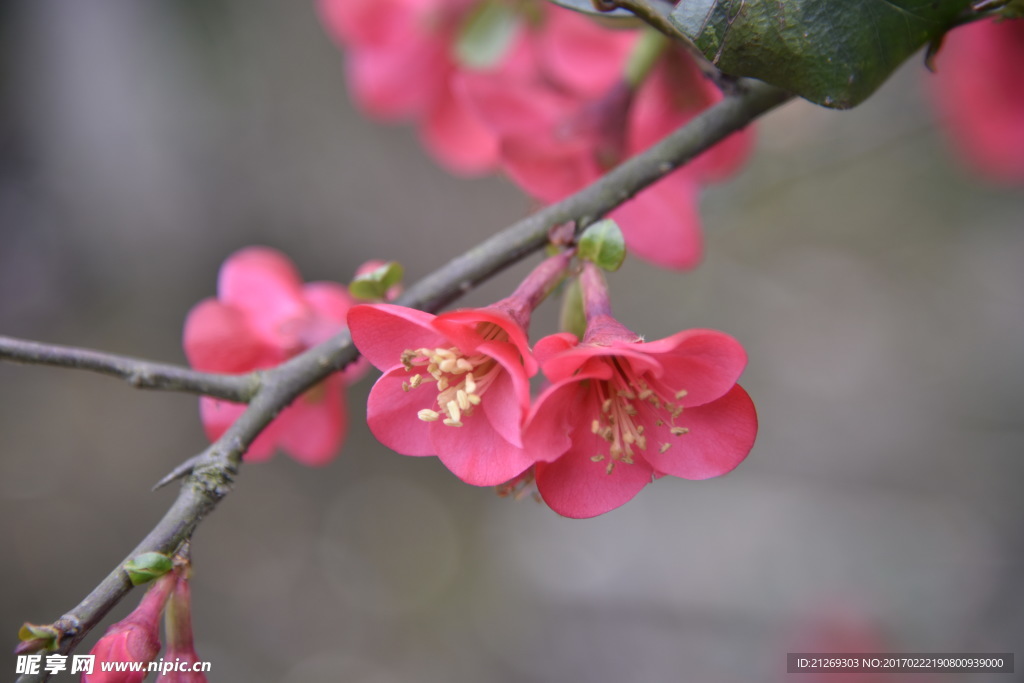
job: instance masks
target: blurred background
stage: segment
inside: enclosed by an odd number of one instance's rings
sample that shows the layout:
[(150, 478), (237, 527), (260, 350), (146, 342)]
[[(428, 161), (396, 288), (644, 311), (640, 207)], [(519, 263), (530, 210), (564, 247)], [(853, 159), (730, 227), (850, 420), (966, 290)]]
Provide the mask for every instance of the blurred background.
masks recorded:
[[(361, 418), (372, 377), (351, 389), (351, 431), (340, 458), (323, 470), (305, 469), (284, 456), (242, 470), (236, 489), (200, 528), (193, 542), (196, 649), (212, 664), (211, 681), (481, 682), (784, 681), (787, 652), (874, 641), (884, 651), (1014, 651), (1024, 657), (1024, 524), (1024, 192), (984, 184), (962, 166), (946, 145), (927, 94), (927, 73), (916, 57), (860, 109), (838, 113), (795, 101), (759, 122), (759, 150), (737, 180), (704, 193), (707, 260), (694, 273), (669, 273), (630, 260), (611, 280), (616, 309), (624, 323), (653, 340), (687, 327), (718, 327), (742, 340), (751, 358), (742, 382), (758, 404), (762, 430), (751, 457), (728, 477), (702, 482), (662, 479), (620, 510), (589, 521), (568, 521), (529, 500), (515, 502), (460, 483), (434, 458), (404, 458), (377, 445)], [(293, 258), (307, 279), (345, 280), (368, 258), (399, 259), (412, 281), (531, 210), (531, 202), (503, 179), (457, 180), (432, 165), (409, 127), (376, 124), (359, 116), (346, 96), (341, 55), (319, 25), (312, 3), (263, 0), (14, 0), (0, 4), (0, 333), (181, 363), (180, 328), (191, 305), (214, 292), (217, 267), (231, 251), (253, 243), (277, 246)], [(176, 491), (149, 492), (152, 483), (205, 445), (194, 396), (139, 392), (116, 380), (79, 372), (0, 364), (0, 631), (13, 648), (20, 623), (52, 621), (80, 600), (164, 514)], [(473, 306), (502, 297), (529, 268), (524, 263), (462, 300)], [(534, 323), (534, 336), (554, 330), (555, 306), (548, 305)], [(937, 681), (1011, 680), (1004, 676), (930, 676)], [(137, 593), (118, 607), (100, 630), (135, 606)], [(822, 638), (821, 623), (848, 635)]]

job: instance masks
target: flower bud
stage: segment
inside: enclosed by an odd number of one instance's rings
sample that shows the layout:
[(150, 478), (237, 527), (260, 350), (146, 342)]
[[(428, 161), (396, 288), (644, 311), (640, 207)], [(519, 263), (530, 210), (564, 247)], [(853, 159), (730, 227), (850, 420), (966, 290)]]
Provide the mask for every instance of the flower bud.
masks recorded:
[(159, 619), (177, 578), (175, 573), (168, 573), (156, 580), (143, 597), (138, 607), (124, 619), (110, 626), (106, 633), (95, 645), (90, 652), (97, 660), (94, 672), (81, 675), (81, 683), (141, 683), (147, 676), (147, 671), (103, 671), (102, 662), (140, 662), (145, 664), (154, 660), (161, 649), (159, 634)]
[(192, 670), (193, 665), (200, 660), (194, 648), (191, 621), (191, 592), (187, 577), (182, 573), (179, 577), (168, 603), (165, 615), (165, 624), (168, 646), (164, 659), (164, 667), (156, 680), (166, 683), (209, 683), (204, 673)]

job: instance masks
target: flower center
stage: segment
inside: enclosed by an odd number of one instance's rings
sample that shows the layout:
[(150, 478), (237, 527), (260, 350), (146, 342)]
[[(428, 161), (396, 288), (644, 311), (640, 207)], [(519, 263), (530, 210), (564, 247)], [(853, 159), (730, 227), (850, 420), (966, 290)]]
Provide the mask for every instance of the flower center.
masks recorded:
[[(653, 411), (656, 427), (670, 426), (670, 435), (677, 437), (689, 432), (686, 428), (675, 426), (675, 420), (683, 413), (683, 406), (676, 402), (687, 394), (685, 390), (676, 391), (671, 399), (652, 389), (646, 381), (618, 359), (611, 359), (614, 370), (612, 378), (596, 382), (596, 391), (601, 402), (600, 415), (591, 423), (591, 431), (609, 444), (608, 455), (598, 453), (590, 458), (592, 462), (601, 462), (607, 460), (606, 471), (610, 475), (616, 463), (633, 464), (636, 451), (646, 451), (647, 439), (642, 421), (649, 421), (650, 417), (640, 417), (638, 407)], [(660, 442), (658, 451), (663, 454), (672, 446), (671, 442)]]
[[(418, 411), (417, 418), (426, 422), (442, 421), (445, 426), (461, 427), (463, 418), (472, 415), (474, 408), (481, 403), (483, 395), (503, 369), (493, 358), (481, 353), (467, 355), (455, 347), (444, 348), (421, 348), (403, 351), (401, 361), (407, 372), (413, 373), (408, 382), (403, 382), (403, 390), (408, 391), (433, 382), (437, 388), (436, 409), (429, 408)], [(505, 333), (495, 326), (487, 326), (495, 329), (486, 330), (485, 338), (493, 339)]]

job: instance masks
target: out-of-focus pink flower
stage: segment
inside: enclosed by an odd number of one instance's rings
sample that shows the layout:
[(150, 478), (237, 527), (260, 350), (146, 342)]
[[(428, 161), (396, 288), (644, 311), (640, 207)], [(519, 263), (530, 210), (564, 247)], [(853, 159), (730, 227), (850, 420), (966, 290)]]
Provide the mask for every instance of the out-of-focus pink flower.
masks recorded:
[(167, 683), (207, 683), (208, 679), (203, 672), (192, 670), (193, 665), (200, 661), (194, 647), (191, 620), (191, 591), (186, 571), (181, 571), (177, 579), (174, 590), (167, 604), (165, 617), (167, 641), (167, 650), (163, 659), (165, 667), (173, 663), (173, 669), (162, 670), (155, 680)]
[(136, 662), (145, 664), (154, 660), (161, 649), (159, 633), (159, 619), (176, 581), (176, 574), (171, 572), (157, 579), (144, 595), (138, 607), (124, 619), (110, 626), (104, 636), (99, 639), (90, 652), (95, 658), (93, 673), (82, 673), (81, 683), (141, 683), (147, 676), (147, 671), (102, 671), (102, 662)]
[(437, 315), (388, 304), (356, 305), (349, 314), (348, 322), (355, 345), (383, 374), (370, 393), (366, 416), (372, 432), (383, 444), (401, 454), (416, 456), (436, 455), (459, 478), (472, 485), (490, 486), (509, 481), (535, 463), (535, 455), (522, 447), (521, 427), (529, 405), (529, 378), (538, 370), (526, 338), (531, 312), (566, 268), (569, 256), (561, 255), (544, 261), (511, 296), (485, 308), (454, 311)]
[(454, 55), (454, 48), (460, 28), (478, 3), (474, 0), (320, 0), (319, 6), (324, 25), (346, 50), (346, 66), (350, 88), (358, 104), (368, 115), (383, 119), (412, 119), (419, 123), (422, 142), (441, 164), (456, 174), (473, 175), (491, 171), (496, 163), (497, 140), (451, 93), (451, 77), (460, 67)]
[[(704, 185), (728, 179), (738, 171), (749, 156), (754, 140), (753, 128), (748, 128), (731, 135), (690, 162), (643, 191), (610, 214), (622, 227), (627, 246), (635, 255), (657, 265), (669, 268), (686, 269), (696, 267), (702, 256), (702, 230), (699, 212), (699, 192)], [(629, 157), (639, 154), (721, 99), (723, 94), (701, 73), (689, 55), (677, 50), (670, 50), (662, 58), (638, 90), (629, 115), (626, 150)]]
[(583, 274), (584, 296), (587, 303), (588, 329), (581, 344), (570, 333), (556, 334), (542, 339), (535, 345), (535, 354), (551, 384), (534, 403), (524, 428), (523, 443), (540, 458), (534, 469), (538, 491), (546, 503), (561, 515), (578, 518), (593, 517), (625, 504), (654, 479), (667, 475), (690, 479), (703, 479), (726, 474), (748, 455), (757, 433), (756, 409), (746, 393), (736, 382), (746, 363), (746, 353), (734, 338), (714, 330), (687, 330), (658, 341), (646, 342), (611, 317), (601, 275), (588, 263)]
[[(304, 285), (293, 263), (278, 251), (264, 247), (249, 247), (230, 256), (220, 269), (217, 298), (202, 301), (190, 311), (184, 327), (184, 349), (191, 365), (199, 370), (226, 373), (242, 373), (277, 365), (342, 331), (352, 300), (344, 285), (320, 281)], [(363, 368), (357, 365), (330, 377), (294, 401), (257, 437), (244, 457), (248, 461), (267, 460), (278, 447), (305, 465), (323, 465), (335, 457), (346, 432), (345, 382), (354, 380)], [(205, 397), (200, 400), (201, 417), (209, 439), (219, 438), (244, 411), (246, 406)]]
[(944, 123), (956, 148), (977, 171), (992, 180), (1009, 184), (1024, 182), (1024, 54), (1024, 19), (998, 21), (990, 20), (978, 21), (956, 29), (948, 33), (936, 58), (936, 75), (932, 78), (934, 95)]
[[(866, 653), (892, 652), (893, 647), (882, 625), (862, 614), (851, 604), (836, 603), (823, 608), (819, 605), (817, 613), (803, 619), (787, 637), (784, 650), (793, 653), (833, 653), (840, 658), (844, 655), (862, 655)], [(904, 672), (875, 671), (863, 666), (856, 674), (857, 683), (901, 683), (908, 680), (920, 681), (920, 683), (934, 683), (934, 679), (916, 670), (911, 677)], [(799, 679), (811, 683), (843, 683), (854, 678), (849, 672), (826, 670), (815, 672), (800, 673)], [(863, 657), (851, 657), (860, 663)]]
[[(625, 71), (630, 52), (638, 48), (637, 31), (607, 31), (578, 13), (549, 6), (545, 20), (533, 33), (531, 67), (483, 73), (463, 72), (456, 75), (457, 87), (483, 122), (500, 137), (500, 165), (517, 184), (537, 199), (551, 203), (579, 190), (626, 159), (641, 152), (722, 98), (721, 92), (703, 76), (686, 52), (668, 48), (640, 84), (628, 84)], [(638, 256), (664, 267), (693, 268), (701, 258), (701, 234), (697, 203), (700, 186), (732, 175), (746, 158), (752, 145), (752, 131), (737, 132), (610, 214), (621, 224), (629, 248)]]

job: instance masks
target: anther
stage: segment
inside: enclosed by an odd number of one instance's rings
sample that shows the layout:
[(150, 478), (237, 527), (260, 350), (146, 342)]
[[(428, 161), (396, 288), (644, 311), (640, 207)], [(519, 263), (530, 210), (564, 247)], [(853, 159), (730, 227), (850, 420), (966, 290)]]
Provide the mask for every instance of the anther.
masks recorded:
[(446, 405), (448, 417), (454, 422), (461, 422), (461, 411), (458, 402), (455, 400), (449, 400)]

